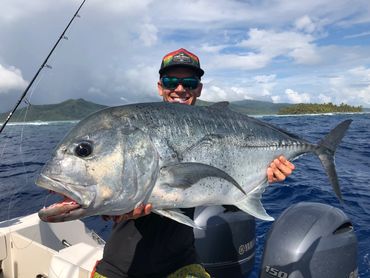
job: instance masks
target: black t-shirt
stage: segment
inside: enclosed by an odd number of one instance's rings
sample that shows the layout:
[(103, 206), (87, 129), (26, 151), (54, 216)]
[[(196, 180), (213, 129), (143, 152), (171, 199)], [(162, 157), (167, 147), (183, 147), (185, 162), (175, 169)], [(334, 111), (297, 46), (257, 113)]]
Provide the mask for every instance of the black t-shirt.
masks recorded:
[[(143, 277), (152, 278), (162, 278), (182, 267), (189, 264), (199, 263), (194, 246), (194, 234), (192, 228), (167, 218), (151, 213), (150, 215), (118, 224), (113, 230), (111, 235), (106, 244), (104, 250), (103, 258), (97, 267), (97, 272), (109, 278), (118, 278), (126, 277), (139, 278)], [(186, 214), (193, 219), (194, 209), (186, 209)]]

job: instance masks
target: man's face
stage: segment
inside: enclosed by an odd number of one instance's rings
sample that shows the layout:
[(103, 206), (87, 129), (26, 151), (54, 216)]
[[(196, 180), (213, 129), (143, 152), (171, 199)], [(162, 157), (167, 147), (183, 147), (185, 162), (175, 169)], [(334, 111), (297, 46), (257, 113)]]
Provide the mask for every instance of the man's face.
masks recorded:
[[(200, 96), (202, 88), (202, 83), (199, 82), (199, 84), (196, 88), (192, 89), (187, 87), (184, 81), (184, 85), (180, 82), (175, 88), (170, 89), (165, 87), (161, 80), (158, 83), (158, 89), (159, 95), (163, 97), (163, 101), (168, 102), (175, 102), (190, 105), (194, 105), (197, 98)], [(196, 73), (192, 69), (188, 68), (184, 68), (178, 67), (179, 68), (174, 68), (167, 70), (164, 76), (168, 77), (185, 78), (189, 78), (196, 77)]]

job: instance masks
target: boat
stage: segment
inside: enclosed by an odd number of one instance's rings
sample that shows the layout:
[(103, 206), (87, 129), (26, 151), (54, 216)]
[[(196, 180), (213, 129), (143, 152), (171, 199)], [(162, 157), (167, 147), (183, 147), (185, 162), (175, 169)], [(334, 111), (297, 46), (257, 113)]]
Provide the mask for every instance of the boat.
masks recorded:
[(0, 222), (0, 278), (65, 278), (89, 278), (96, 261), (102, 257), (103, 250), (105, 242), (94, 232), (86, 228), (85, 224), (79, 220), (61, 223), (47, 223), (40, 220), (37, 213)]
[[(335, 277), (340, 278), (358, 278), (357, 251), (357, 239), (351, 222), (344, 212), (339, 209), (326, 204), (307, 202), (301, 202), (288, 207), (272, 225), (267, 235), (260, 270), (259, 278), (300, 278), (304, 277), (321, 278)], [(0, 222), (0, 278), (89, 278), (97, 260), (101, 259), (105, 242), (94, 232), (86, 228), (85, 224), (80, 220), (57, 223), (47, 223), (40, 220), (37, 213)], [(195, 208), (194, 221), (200, 226), (206, 226), (206, 229), (194, 229), (196, 249), (207, 271), (215, 278), (246, 278), (250, 276), (254, 268), (256, 252), (255, 219), (241, 211), (234, 211), (217, 206)]]

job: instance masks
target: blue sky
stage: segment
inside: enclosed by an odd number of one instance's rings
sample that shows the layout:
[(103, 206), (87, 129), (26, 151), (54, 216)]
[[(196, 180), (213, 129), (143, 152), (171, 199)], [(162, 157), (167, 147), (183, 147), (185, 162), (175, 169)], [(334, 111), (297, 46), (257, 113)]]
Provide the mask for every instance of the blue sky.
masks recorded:
[[(254, 99), (289, 103), (310, 102), (321, 103), (325, 102), (342, 103), (370, 107), (370, 5), (368, 0), (254, 1), (230, 0), (190, 0), (186, 1), (172, 0), (87, 0), (80, 13), (81, 17), (75, 21), (67, 34), (69, 40), (63, 40), (48, 63), (53, 66), (53, 70), (45, 69), (33, 88), (30, 100), (33, 104), (55, 103), (71, 98), (81, 98), (108, 105), (160, 100), (156, 90), (160, 60), (166, 53), (183, 47), (198, 55), (206, 73), (202, 81), (204, 85), (201, 99), (211, 101)], [(11, 108), (31, 79), (81, 2), (76, 0), (1, 0), (0, 21), (0, 112)]]

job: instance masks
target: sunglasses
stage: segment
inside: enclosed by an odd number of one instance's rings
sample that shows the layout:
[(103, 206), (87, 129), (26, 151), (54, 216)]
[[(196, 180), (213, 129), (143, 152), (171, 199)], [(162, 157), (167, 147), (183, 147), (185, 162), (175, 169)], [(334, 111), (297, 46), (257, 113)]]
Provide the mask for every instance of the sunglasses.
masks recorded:
[(186, 89), (188, 89), (192, 90), (197, 88), (200, 82), (199, 78), (195, 77), (191, 77), (181, 78), (165, 76), (161, 78), (161, 82), (164, 88), (167, 89), (173, 90), (174, 89), (180, 84)]

